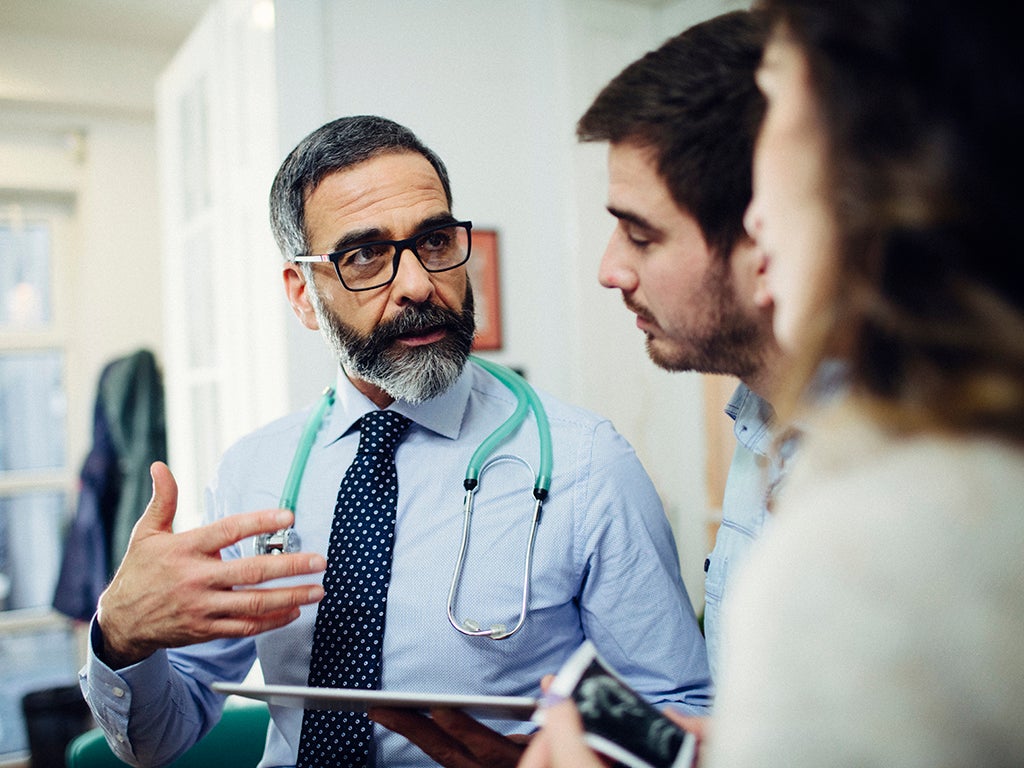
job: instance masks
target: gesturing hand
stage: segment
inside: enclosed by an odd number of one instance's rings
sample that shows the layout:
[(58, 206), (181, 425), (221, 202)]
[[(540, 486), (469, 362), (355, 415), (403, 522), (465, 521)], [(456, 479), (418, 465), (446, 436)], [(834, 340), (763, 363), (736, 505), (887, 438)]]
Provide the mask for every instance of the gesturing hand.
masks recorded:
[(167, 465), (159, 462), (152, 464), (153, 498), (134, 527), (127, 552), (110, 585), (100, 597), (97, 617), (105, 642), (100, 656), (115, 670), (141, 660), (160, 648), (176, 647), (218, 638), (250, 636), (288, 624), (299, 616), (299, 606), (319, 601), (324, 593), (320, 583), (262, 589), (255, 586), (273, 579), (318, 573), (327, 567), (323, 556), (306, 553), (248, 557), (225, 562), (220, 555), (220, 549), (260, 533), (273, 532), (292, 523), (293, 514), (286, 510), (268, 510), (231, 515), (212, 524), (177, 534), (171, 530), (177, 503), (177, 485)]

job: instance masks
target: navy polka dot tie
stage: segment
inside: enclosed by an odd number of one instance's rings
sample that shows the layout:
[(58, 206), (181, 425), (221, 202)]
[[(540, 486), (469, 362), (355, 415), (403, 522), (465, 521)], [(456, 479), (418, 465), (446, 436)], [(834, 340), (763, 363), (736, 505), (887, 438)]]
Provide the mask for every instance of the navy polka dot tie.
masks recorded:
[[(308, 686), (313, 687), (376, 689), (380, 688), (381, 654), (390, 572), (398, 487), (393, 453), (412, 422), (398, 413), (382, 410), (366, 414), (359, 421), (360, 439), (357, 454), (341, 483), (328, 550), (328, 567), (324, 577), (325, 596), (320, 602), (315, 623)], [(373, 725), (365, 713), (324, 710), (305, 710), (303, 718), (297, 768), (322, 768), (326, 766), (365, 767), (371, 750)]]

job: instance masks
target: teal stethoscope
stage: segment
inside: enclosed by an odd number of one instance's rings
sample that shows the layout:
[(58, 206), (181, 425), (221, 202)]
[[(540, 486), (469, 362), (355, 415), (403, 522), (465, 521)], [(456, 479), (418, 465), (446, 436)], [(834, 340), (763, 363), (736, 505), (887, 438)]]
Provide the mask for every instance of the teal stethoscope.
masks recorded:
[[(540, 521), (542, 507), (550, 486), (552, 470), (552, 447), (550, 427), (545, 410), (536, 392), (521, 376), (510, 369), (487, 360), (473, 356), (475, 362), (498, 379), (516, 396), (517, 404), (512, 414), (480, 444), (470, 459), (463, 484), (465, 489), (462, 538), (448, 596), (447, 613), (450, 624), (463, 635), (499, 640), (507, 638), (519, 631), (525, 623), (529, 598), (530, 576), (537, 528)], [(523, 582), (518, 621), (510, 631), (506, 625), (496, 624), (487, 629), (472, 619), (456, 620), (453, 608), (462, 574), (469, 538), (475, 496), (480, 484), (480, 476), (491, 463), (511, 459), (530, 465), (519, 457), (498, 456), (488, 461), (495, 449), (524, 422), (529, 411), (533, 412), (537, 427), (540, 447), (539, 465), (533, 490), (534, 506), (523, 571)], [(327, 387), (306, 423), (288, 473), (279, 506), (294, 511), (302, 478), (313, 443), (326, 415), (334, 403), (334, 389)], [(254, 537), (255, 554), (275, 554), (300, 551), (300, 542), (294, 528), (288, 528)]]

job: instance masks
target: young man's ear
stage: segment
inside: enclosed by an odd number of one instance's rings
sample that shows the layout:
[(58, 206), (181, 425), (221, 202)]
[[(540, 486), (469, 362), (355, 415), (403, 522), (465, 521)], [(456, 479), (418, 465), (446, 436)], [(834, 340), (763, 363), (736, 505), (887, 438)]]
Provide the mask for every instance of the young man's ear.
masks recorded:
[(294, 312), (304, 326), (311, 330), (319, 330), (319, 325), (310, 299), (309, 292), (312, 288), (307, 282), (299, 265), (289, 261), (284, 264), (282, 275), (288, 301)]

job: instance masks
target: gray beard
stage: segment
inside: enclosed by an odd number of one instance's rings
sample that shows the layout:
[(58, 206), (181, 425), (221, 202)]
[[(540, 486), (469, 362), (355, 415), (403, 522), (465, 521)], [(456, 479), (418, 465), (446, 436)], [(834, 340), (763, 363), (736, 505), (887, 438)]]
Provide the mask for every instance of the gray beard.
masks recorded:
[[(459, 377), (468, 358), (475, 332), (474, 302), (471, 286), (467, 283), (466, 296), (460, 313), (433, 304), (413, 305), (391, 320), (381, 324), (364, 336), (326, 307), (316, 287), (310, 292), (311, 302), (322, 334), (346, 372), (382, 390), (395, 399), (418, 405), (447, 391)], [(400, 335), (436, 330), (443, 327), (448, 332), (444, 339), (432, 344), (409, 348), (395, 342)]]

